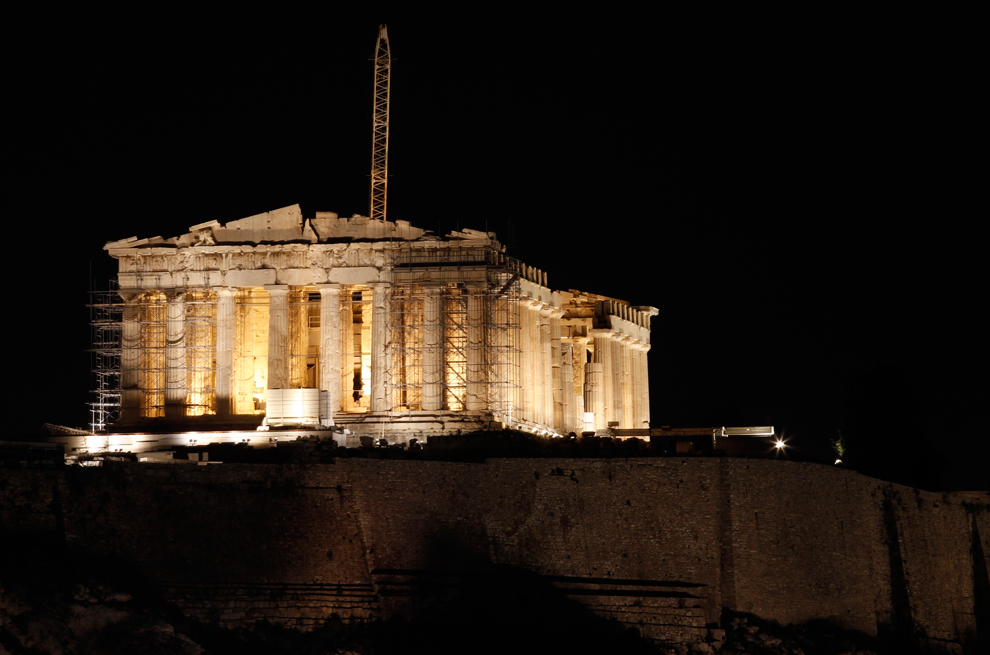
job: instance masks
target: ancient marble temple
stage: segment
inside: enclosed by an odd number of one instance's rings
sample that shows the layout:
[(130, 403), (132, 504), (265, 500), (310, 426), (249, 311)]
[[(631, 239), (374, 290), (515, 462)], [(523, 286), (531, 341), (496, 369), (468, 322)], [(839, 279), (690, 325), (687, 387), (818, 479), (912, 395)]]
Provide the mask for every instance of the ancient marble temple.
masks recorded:
[(564, 434), (611, 427), (649, 427), (648, 353), (651, 318), (658, 310), (588, 293), (551, 290), (544, 272), (507, 257), (495, 234), (463, 229), (440, 237), (401, 221), (394, 222), (320, 212), (306, 220), (297, 205), (222, 224), (215, 221), (192, 226), (187, 234), (174, 238), (128, 238), (104, 246), (119, 263), (118, 282), (123, 305), (120, 333), (120, 416), (114, 431), (226, 430), (231, 429), (343, 426), (355, 433), (404, 440), (419, 436), (511, 427), (546, 434)]

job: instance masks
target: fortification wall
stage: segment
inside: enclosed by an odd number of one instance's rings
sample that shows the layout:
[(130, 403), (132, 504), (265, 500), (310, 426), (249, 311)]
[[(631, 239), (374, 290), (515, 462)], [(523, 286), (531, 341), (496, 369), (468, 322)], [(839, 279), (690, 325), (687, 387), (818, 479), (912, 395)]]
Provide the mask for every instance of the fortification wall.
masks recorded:
[[(502, 459), (480, 464), (455, 464), (435, 462), (381, 462), (363, 459), (349, 461), (365, 538), (374, 545), (373, 568), (434, 569), (458, 565), (457, 558), (519, 567), (548, 576), (570, 576), (564, 589), (581, 588), (579, 600), (598, 613), (638, 627), (642, 633), (655, 639), (678, 640), (706, 637), (706, 624), (718, 623), (720, 611), (719, 460), (641, 459), (621, 460), (546, 460)], [(665, 597), (662, 589), (690, 595), (690, 599)], [(655, 594), (629, 595), (631, 587)]]
[(263, 618), (306, 627), (334, 613), (360, 619), (407, 608), (409, 598), (380, 592), (396, 581), (396, 571), (438, 570), (489, 563), (519, 567), (554, 579), (565, 594), (581, 588), (579, 599), (596, 612), (628, 623), (659, 639), (699, 639), (725, 606), (787, 623), (826, 618), (871, 634), (887, 629), (921, 631), (936, 640), (958, 641), (976, 626), (977, 598), (990, 547), (990, 512), (947, 495), (921, 492), (824, 466), (777, 461), (703, 458), (645, 458), (622, 460), (500, 459), (481, 464), (347, 459), (332, 464), (296, 466), (114, 464), (103, 469), (0, 472), (0, 531), (8, 536), (31, 531), (63, 535), (68, 542), (133, 563), (192, 615), (233, 625)]
[[(990, 552), (990, 507), (965, 504), (958, 498), (897, 485), (880, 484), (872, 481), (875, 487), (874, 496), (880, 504), (889, 544), (897, 534), (898, 547), (887, 551), (890, 591), (890, 619), (878, 615), (878, 619), (925, 635), (934, 641), (955, 641), (959, 635), (976, 633), (976, 612), (982, 612), (985, 622), (990, 616), (990, 587), (986, 572), (987, 556)], [(976, 586), (983, 584), (983, 607), (976, 607)], [(982, 555), (982, 566), (974, 559)]]
[(168, 596), (193, 616), (232, 625), (262, 618), (305, 627), (336, 613), (361, 618), (378, 613), (365, 558), (365, 548), (347, 474), (333, 466), (213, 465), (121, 464), (98, 469), (70, 469), (62, 473), (4, 471), (0, 476), (3, 512), (0, 528), (9, 531), (55, 529), (58, 523), (67, 542), (134, 565), (144, 576), (163, 586)]
[(878, 482), (848, 471), (809, 464), (761, 460), (722, 460), (726, 471), (723, 491), (730, 500), (723, 538), (731, 547), (732, 563), (723, 573), (723, 590), (729, 607), (794, 624), (824, 617), (850, 628), (876, 633), (876, 588), (886, 578), (875, 567), (884, 550), (878, 510), (869, 490)]

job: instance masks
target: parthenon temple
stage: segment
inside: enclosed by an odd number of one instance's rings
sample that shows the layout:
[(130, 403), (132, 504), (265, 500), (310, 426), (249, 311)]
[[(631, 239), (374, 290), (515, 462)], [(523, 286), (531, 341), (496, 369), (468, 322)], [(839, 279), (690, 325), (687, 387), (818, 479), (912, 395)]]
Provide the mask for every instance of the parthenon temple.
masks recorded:
[(305, 220), (297, 205), (222, 224), (214, 220), (194, 226), (177, 238), (128, 238), (104, 246), (119, 263), (119, 411), (111, 431), (217, 430), (290, 427), (320, 429), (341, 425), (355, 434), (409, 436), (512, 428), (553, 435), (611, 428), (647, 428), (650, 420), (647, 354), (650, 347), (650, 320), (658, 310), (590, 293), (550, 290), (547, 273), (510, 258), (493, 233), (467, 229), (438, 236), (407, 223), (322, 212)]

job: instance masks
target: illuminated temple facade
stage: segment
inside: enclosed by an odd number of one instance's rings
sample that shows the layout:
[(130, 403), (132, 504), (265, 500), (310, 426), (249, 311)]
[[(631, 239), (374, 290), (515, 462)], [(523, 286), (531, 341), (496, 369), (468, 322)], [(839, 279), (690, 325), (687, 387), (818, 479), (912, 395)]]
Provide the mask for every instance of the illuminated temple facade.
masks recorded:
[(322, 213), (305, 220), (298, 205), (227, 223), (206, 222), (175, 238), (129, 239), (108, 243), (105, 248), (119, 263), (120, 323), (119, 415), (113, 431), (238, 430), (260, 426), (325, 429), (333, 424), (367, 436), (388, 435), (394, 439), (509, 427), (547, 434), (565, 434), (603, 428), (649, 428), (648, 352), (651, 318), (658, 310), (588, 293), (550, 290), (546, 273), (507, 257), (494, 234), (465, 229), (440, 237), (406, 223)]

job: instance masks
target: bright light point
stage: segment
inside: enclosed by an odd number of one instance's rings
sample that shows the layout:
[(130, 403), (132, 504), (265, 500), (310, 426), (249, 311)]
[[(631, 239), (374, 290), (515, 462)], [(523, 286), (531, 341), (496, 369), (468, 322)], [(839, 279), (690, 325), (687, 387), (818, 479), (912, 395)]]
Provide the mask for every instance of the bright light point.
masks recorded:
[(785, 445), (783, 441), (778, 439), (775, 444), (775, 446), (778, 450), (783, 449)]
[(834, 463), (835, 465), (839, 465), (842, 464), (842, 460), (840, 459), (836, 459)]

